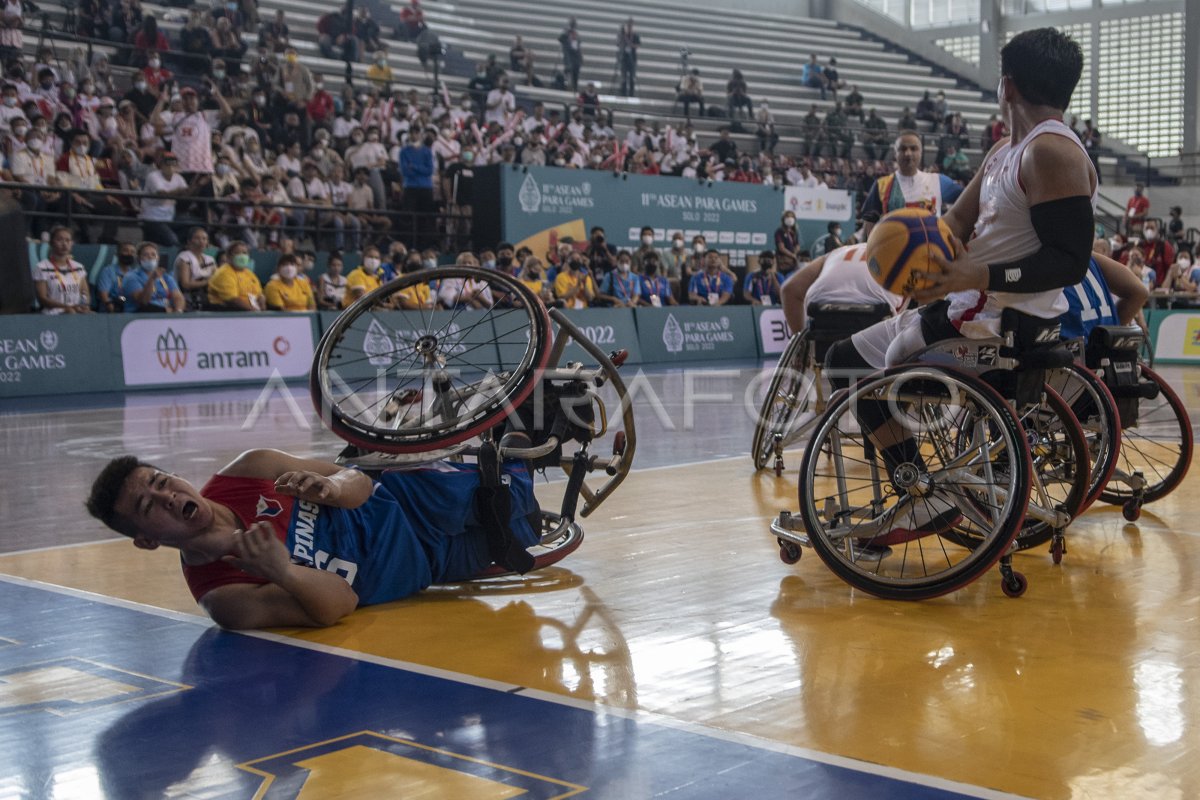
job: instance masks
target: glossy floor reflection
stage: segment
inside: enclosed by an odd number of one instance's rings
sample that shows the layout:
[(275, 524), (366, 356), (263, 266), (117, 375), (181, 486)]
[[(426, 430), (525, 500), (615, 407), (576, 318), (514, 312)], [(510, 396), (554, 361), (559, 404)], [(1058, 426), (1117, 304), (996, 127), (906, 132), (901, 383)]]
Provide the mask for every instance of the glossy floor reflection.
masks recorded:
[[(639, 420), (638, 472), (586, 523), (587, 540), (563, 565), (523, 579), (436, 589), (408, 601), (365, 609), (328, 631), (288, 631), (286, 639), (359, 657), (325, 662), (311, 651), (243, 637), (204, 633), (170, 552), (141, 553), (84, 519), (80, 495), (99, 463), (113, 453), (131, 449), (197, 480), (249, 445), (327, 456), (337, 443), (310, 420), (300, 388), (294, 406), (276, 394), (244, 430), (259, 393), (244, 389), (170, 397), (140, 395), (75, 411), (4, 414), (0, 427), (5, 454), (0, 572), (190, 615), (179, 620), (0, 583), (9, 620), (0, 632), (0, 796), (252, 796), (261, 772), (282, 777), (267, 796), (331, 796), (347, 787), (333, 776), (354, 770), (396, 787), (429, 780), (471, 798), (492, 796), (499, 770), (516, 769), (550, 779), (528, 796), (567, 796), (567, 783), (594, 797), (937, 797), (906, 778), (980, 797), (1002, 792), (1049, 798), (1200, 797), (1200, 768), (1193, 759), (1200, 709), (1196, 566), (1200, 561), (1200, 475), (1130, 524), (1101, 504), (1071, 527), (1067, 558), (1057, 568), (1043, 551), (1017, 556), (1031, 587), (1022, 600), (1006, 599), (993, 573), (954, 595), (914, 605), (880, 601), (851, 591), (809, 553), (795, 567), (781, 564), (766, 526), (778, 509), (796, 506), (795, 457), (783, 478), (754, 474), (746, 457), (751, 421), (737, 401), (757, 370), (726, 374), (647, 373)], [(72, 709), (70, 725), (45, 709), (3, 705), (30, 665), (77, 658), (95, 707)], [(180, 765), (112, 760), (147, 741), (187, 752)], [(1164, 370), (1190, 407), (1200, 408), (1200, 371)], [(890, 779), (874, 785), (824, 764), (844, 756)], [(428, 777), (425, 768), (459, 764), (465, 755), (490, 765)], [(214, 715), (186, 731), (178, 728), (202, 707)], [(434, 710), (410, 710), (411, 697), (435, 696)], [(346, 702), (355, 708), (343, 725), (326, 724)], [(694, 403), (689, 427), (686, 397), (723, 395)], [(250, 658), (244, 680), (228, 664)], [(552, 501), (557, 486), (543, 485), (538, 496)], [(517, 745), (537, 740), (539, 757)]]

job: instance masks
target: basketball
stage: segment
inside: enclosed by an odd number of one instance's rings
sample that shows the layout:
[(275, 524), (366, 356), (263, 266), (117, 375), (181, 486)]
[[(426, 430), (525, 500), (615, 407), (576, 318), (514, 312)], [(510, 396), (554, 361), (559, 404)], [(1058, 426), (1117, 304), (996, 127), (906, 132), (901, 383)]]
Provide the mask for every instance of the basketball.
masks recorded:
[(882, 217), (868, 236), (866, 252), (869, 270), (873, 278), (885, 289), (898, 295), (907, 296), (926, 287), (928, 282), (919, 280), (913, 275), (914, 271), (932, 272), (941, 270), (933, 259), (933, 252), (940, 252), (949, 260), (954, 258), (949, 227), (939, 218), (927, 211), (915, 208), (907, 208), (892, 212)]

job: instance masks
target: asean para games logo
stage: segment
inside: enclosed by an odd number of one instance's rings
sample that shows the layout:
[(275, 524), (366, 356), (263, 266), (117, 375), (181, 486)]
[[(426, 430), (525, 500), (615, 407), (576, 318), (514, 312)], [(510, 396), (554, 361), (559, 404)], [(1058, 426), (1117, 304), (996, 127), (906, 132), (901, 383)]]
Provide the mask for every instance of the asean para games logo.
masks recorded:
[(48, 352), (56, 351), (59, 339), (57, 333), (51, 330), (44, 330), (40, 335), (40, 341), (42, 348)]
[(187, 365), (188, 350), (185, 339), (169, 328), (157, 337), (155, 351), (160, 366), (174, 374)]

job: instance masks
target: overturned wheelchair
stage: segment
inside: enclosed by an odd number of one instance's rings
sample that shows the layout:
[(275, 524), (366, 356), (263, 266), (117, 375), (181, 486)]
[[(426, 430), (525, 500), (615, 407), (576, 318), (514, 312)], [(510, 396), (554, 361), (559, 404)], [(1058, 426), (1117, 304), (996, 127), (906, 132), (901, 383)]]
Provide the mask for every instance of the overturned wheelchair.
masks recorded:
[(999, 563), (1004, 594), (1018, 597), (1028, 588), (1026, 578), (1011, 568), (1012, 552), (1050, 541), (1055, 552), (1065, 552), (1063, 532), (1087, 501), (1091, 475), (1087, 438), (1067, 402), (1046, 383), (1048, 371), (1067, 367), (1073, 356), (1058, 340), (1058, 326), (1009, 310), (1002, 321), (1003, 338), (946, 340), (926, 348), (910, 363), (860, 378), (835, 394), (816, 423), (801, 466), (798, 513), (783, 513), (771, 526), (785, 563), (798, 561), (802, 546), (811, 546), (831, 569), (854, 587), (888, 599), (927, 599), (959, 589)]
[[(584, 534), (576, 518), (589, 516), (627, 476), (636, 447), (634, 419), (618, 369), (625, 358), (624, 352), (603, 353), (561, 312), (547, 309), (525, 285), (504, 273), (467, 267), (449, 267), (404, 275), (363, 296), (343, 312), (324, 334), (317, 348), (310, 380), (311, 397), (327, 427), (349, 444), (337, 460), (370, 472), (421, 468), (439, 461), (474, 462), (481, 472), (476, 507), (488, 533), (489, 553), (494, 562), (479, 578), (547, 567), (577, 549)], [(541, 510), (541, 542), (527, 550), (516, 545), (508, 525), (508, 499), (502, 464), (516, 459), (535, 470), (563, 469), (568, 477), (558, 512)], [(604, 393), (622, 410), (618, 419), (610, 420)], [(586, 479), (595, 472), (605, 476), (595, 488)], [(597, 455), (592, 452), (607, 445), (611, 454)], [(586, 358), (593, 366), (565, 358)]]

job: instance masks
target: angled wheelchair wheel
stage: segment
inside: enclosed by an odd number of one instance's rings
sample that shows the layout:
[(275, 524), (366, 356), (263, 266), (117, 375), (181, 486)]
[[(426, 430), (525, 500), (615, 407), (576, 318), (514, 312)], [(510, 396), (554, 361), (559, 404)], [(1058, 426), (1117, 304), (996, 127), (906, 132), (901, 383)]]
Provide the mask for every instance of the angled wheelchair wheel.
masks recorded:
[(1175, 489), (1186, 475), (1192, 461), (1193, 433), (1188, 412), (1176, 394), (1162, 377), (1145, 365), (1139, 365), (1142, 381), (1154, 387), (1154, 398), (1140, 398), (1136, 425), (1122, 427), (1120, 452), (1115, 472), (1100, 496), (1106, 503), (1122, 505), (1132, 502), (1139, 504), (1159, 500)]
[(810, 347), (806, 333), (802, 331), (793, 336), (779, 359), (763, 400), (756, 422), (751, 451), (756, 470), (761, 470), (772, 466), (782, 458), (782, 452), (797, 436), (796, 426), (811, 409), (814, 377), (808, 362)]
[[(801, 467), (799, 506), (811, 544), (828, 567), (852, 586), (885, 599), (917, 600), (939, 596), (965, 586), (994, 565), (1008, 551), (1023, 522), (1030, 491), (1032, 467), (1024, 433), (1012, 409), (997, 392), (977, 377), (938, 367), (905, 365), (872, 375), (847, 392), (837, 394), (816, 424)], [(945, 537), (949, 530), (957, 531), (971, 547)]]
[[(550, 566), (560, 561), (579, 547), (583, 540), (583, 529), (576, 523), (555, 513), (542, 511), (542, 535), (539, 543), (528, 549), (534, 560), (533, 571)], [(476, 580), (506, 576), (516, 574), (503, 567), (494, 563), (470, 580)]]
[[(466, 267), (451, 267), (406, 274), (362, 297), (343, 312), (321, 338), (309, 380), (312, 399), (324, 422), (341, 438), (360, 447), (388, 453), (413, 453), (449, 447), (476, 436), (499, 422), (529, 396), (547, 362), (551, 348), (549, 320), (544, 306), (522, 283), (503, 273)], [(438, 300), (438, 309), (421, 307)]]
[(1088, 493), (1080, 513), (1088, 508), (1096, 501), (1115, 470), (1118, 458), (1121, 437), (1120, 422), (1114, 399), (1105, 384), (1089, 369), (1078, 364), (1071, 364), (1065, 368), (1048, 372), (1047, 382), (1065, 401), (1080, 424), (1087, 442), (1089, 459), (1091, 463)]

